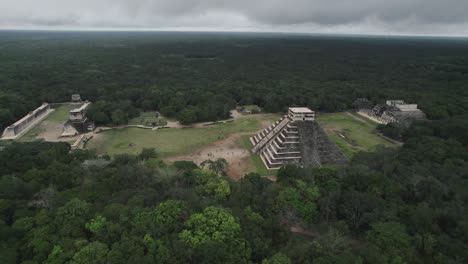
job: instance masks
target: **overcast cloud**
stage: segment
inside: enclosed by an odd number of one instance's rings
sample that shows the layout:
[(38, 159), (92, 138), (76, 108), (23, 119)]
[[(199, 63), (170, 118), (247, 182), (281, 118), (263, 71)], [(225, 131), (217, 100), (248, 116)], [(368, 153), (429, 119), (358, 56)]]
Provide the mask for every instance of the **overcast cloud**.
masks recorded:
[(319, 33), (380, 34), (454, 35), (468, 35), (468, 0), (0, 0), (0, 28), (7, 29), (90, 29), (191, 30), (254, 31), (306, 32)]

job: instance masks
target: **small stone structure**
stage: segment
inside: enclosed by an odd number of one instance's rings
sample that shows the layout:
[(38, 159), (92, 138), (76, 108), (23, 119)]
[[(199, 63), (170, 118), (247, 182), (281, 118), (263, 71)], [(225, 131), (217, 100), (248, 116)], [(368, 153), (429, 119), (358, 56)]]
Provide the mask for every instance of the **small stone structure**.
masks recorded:
[(13, 140), (19, 138), (45, 118), (53, 111), (48, 103), (44, 103), (39, 107), (31, 112), (21, 119), (6, 128), (5, 129), (2, 135), (2, 139), (11, 139)]
[(362, 113), (383, 124), (396, 123), (400, 124), (404, 126), (408, 126), (412, 122), (416, 120), (420, 120), (425, 119), (425, 114), (419, 109), (417, 104), (408, 104), (401, 100), (387, 100), (385, 104), (378, 104), (374, 106), (367, 99), (363, 98), (359, 98), (352, 104), (356, 111)]
[(356, 111), (365, 110), (371, 111), (374, 106), (367, 98), (357, 98), (352, 104), (352, 106)]
[(86, 117), (86, 109), (92, 104), (87, 101), (86, 102), (79, 107), (80, 108), (73, 109), (69, 111), (69, 119), (64, 125), (64, 130), (61, 136), (64, 137), (74, 136), (79, 134), (88, 132), (93, 131), (95, 127), (94, 123)]
[(82, 148), (84, 144), (88, 139), (88, 137), (84, 134), (82, 135), (80, 135), (75, 142), (71, 145), (71, 149), (73, 150), (77, 149)]
[(263, 110), (259, 107), (255, 105), (250, 105), (248, 106), (243, 106), (237, 107), (237, 110), (241, 113), (245, 115), (261, 113), (262, 111)]
[(82, 100), (80, 94), (72, 94), (71, 99), (71, 103), (82, 103)]
[(315, 112), (306, 107), (293, 107), (288, 109), (288, 114), (261, 132), (250, 139), (254, 146), (252, 152), (259, 154), (262, 160), (268, 169), (277, 169), (289, 164), (295, 164), (303, 166), (319, 166), (327, 164), (345, 164), (347, 161), (339, 148), (330, 140), (326, 134), (315, 121)]

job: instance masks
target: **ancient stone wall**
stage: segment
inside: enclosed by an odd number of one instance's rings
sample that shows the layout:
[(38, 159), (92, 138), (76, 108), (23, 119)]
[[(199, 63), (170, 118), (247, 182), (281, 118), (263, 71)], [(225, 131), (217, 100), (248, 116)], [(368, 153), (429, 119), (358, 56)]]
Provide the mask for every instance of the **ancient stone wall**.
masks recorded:
[(13, 124), (7, 127), (4, 131), (2, 135), (2, 138), (9, 138), (14, 139), (26, 130), (32, 128), (30, 127), (35, 125), (34, 124), (46, 116), (51, 111), (50, 106), (49, 104), (45, 103), (24, 117)]

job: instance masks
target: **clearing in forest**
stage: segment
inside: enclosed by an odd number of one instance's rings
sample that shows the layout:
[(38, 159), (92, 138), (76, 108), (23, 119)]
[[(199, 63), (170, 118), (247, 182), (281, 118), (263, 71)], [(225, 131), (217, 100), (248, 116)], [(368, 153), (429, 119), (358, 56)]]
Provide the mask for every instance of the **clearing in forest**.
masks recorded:
[[(144, 148), (155, 148), (163, 159), (168, 162), (179, 160), (189, 160), (199, 164), (205, 160), (210, 159), (224, 158), (229, 162), (228, 175), (237, 179), (250, 172), (257, 172), (264, 176), (275, 175), (277, 171), (267, 170), (259, 156), (251, 153), (252, 146), (249, 137), (268, 126), (279, 118), (279, 115), (265, 114), (259, 114), (239, 117), (227, 122), (208, 125), (204, 123), (198, 123), (190, 127), (174, 126), (176, 127), (155, 130), (138, 128), (125, 128), (109, 130), (95, 134), (92, 140), (87, 143), (86, 148), (96, 150), (99, 155), (105, 154), (112, 155), (125, 153), (136, 154)], [(328, 135), (343, 151), (347, 157), (351, 157), (355, 152), (372, 150), (379, 145), (389, 146), (394, 145), (375, 133), (376, 123), (359, 116), (345, 113), (318, 114), (317, 120)]]
[(377, 145), (390, 146), (394, 146), (394, 144), (380, 136), (374, 131), (378, 124), (364, 117), (355, 115), (353, 113), (345, 112), (341, 112), (339, 113), (322, 113), (317, 115), (317, 121), (331, 139), (341, 148), (343, 152), (348, 158), (358, 151), (372, 151)]
[[(195, 124), (193, 127), (179, 128), (165, 128), (156, 130), (136, 128), (126, 128), (109, 130), (96, 134), (92, 140), (88, 142), (86, 148), (91, 149), (96, 149), (98, 154), (105, 154), (112, 155), (126, 153), (136, 154), (144, 148), (155, 148), (163, 158), (179, 155), (189, 155), (194, 153), (204, 147), (227, 138), (230, 135), (240, 133), (253, 134), (279, 117), (276, 115), (266, 114), (264, 115), (255, 115), (243, 117), (227, 122), (201, 126)], [(242, 141), (236, 144), (243, 146)]]

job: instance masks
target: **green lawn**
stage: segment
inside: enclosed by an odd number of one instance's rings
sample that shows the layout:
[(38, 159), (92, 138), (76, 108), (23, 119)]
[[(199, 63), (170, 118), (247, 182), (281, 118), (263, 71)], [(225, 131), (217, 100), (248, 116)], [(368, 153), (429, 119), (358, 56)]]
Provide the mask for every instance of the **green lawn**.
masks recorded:
[(56, 122), (63, 123), (67, 121), (69, 117), (69, 112), (70, 110), (75, 108), (79, 108), (79, 105), (76, 105), (72, 106), (68, 104), (64, 104), (60, 105), (57, 105), (52, 107), (56, 110), (48, 116), (45, 120)]
[(217, 124), (209, 126), (205, 128), (192, 128), (174, 129), (174, 128), (154, 130), (149, 129), (129, 128), (105, 131), (97, 135), (97, 137), (88, 142), (86, 147), (90, 149), (96, 149), (98, 154), (107, 154), (111, 155), (123, 153), (138, 153), (144, 148), (154, 147), (163, 157), (191, 152), (198, 148), (222, 139), (231, 133), (249, 132), (253, 133), (261, 128), (261, 120), (273, 121), (279, 117), (275, 115), (262, 115), (237, 119), (231, 122)]
[(331, 113), (329, 114), (320, 114), (317, 116), (317, 120), (321, 127), (325, 130), (328, 135), (343, 151), (346, 156), (350, 157), (355, 153), (359, 151), (369, 151), (375, 149), (376, 146), (380, 145), (389, 146), (393, 146), (394, 144), (379, 136), (375, 133), (376, 123), (356, 115), (354, 116), (362, 121), (357, 120), (348, 114), (346, 113)]

